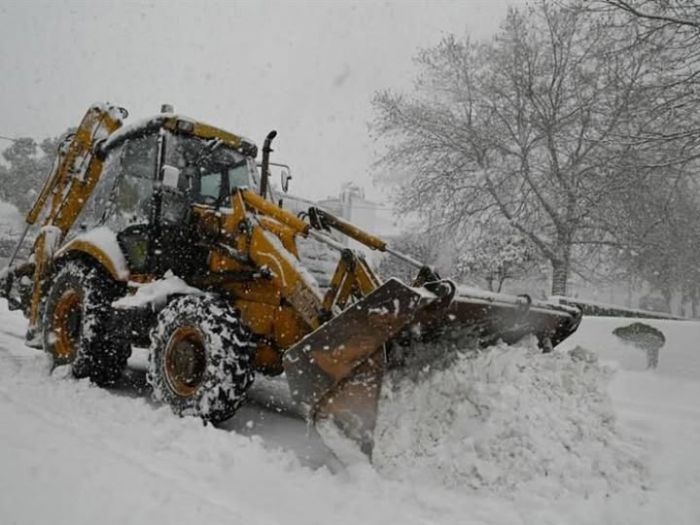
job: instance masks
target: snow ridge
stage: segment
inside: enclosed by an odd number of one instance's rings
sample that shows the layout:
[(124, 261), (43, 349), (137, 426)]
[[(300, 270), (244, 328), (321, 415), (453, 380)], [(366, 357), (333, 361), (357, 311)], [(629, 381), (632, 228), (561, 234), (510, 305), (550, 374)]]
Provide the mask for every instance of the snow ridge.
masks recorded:
[(523, 494), (554, 498), (577, 494), (587, 497), (643, 487), (648, 479), (643, 444), (623, 435), (616, 425), (612, 404), (607, 389), (612, 370), (599, 364), (595, 355), (579, 347), (570, 352), (540, 353), (533, 339), (513, 346), (500, 343), (483, 351), (471, 350), (443, 353), (433, 364), (425, 365), (425, 356), (421, 356), (420, 372), (400, 370), (390, 372), (382, 395), (373, 459), (376, 467), (386, 476), (396, 479), (412, 479), (421, 483), (438, 484), (462, 491), (485, 493), (508, 497)]

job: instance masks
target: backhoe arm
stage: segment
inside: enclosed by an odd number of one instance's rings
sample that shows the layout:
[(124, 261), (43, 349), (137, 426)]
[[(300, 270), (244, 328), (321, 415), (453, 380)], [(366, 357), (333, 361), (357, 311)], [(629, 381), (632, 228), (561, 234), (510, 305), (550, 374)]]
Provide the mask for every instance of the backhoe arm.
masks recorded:
[(50, 208), (45, 215), (43, 226), (35, 241), (34, 248), (35, 263), (32, 296), (29, 319), (30, 340), (37, 325), (41, 300), (45, 288), (44, 282), (51, 267), (51, 260), (55, 251), (77, 219), (102, 173), (103, 161), (96, 153), (98, 143), (107, 137), (121, 126), (125, 111), (109, 105), (93, 105), (86, 113), (74, 135), (62, 144), (51, 172), (41, 192), (26, 217), (27, 224), (35, 224), (50, 201)]
[(48, 181), (34, 206), (26, 218), (36, 220), (51, 195), (51, 208), (44, 224), (59, 227), (63, 236), (70, 230), (85, 204), (102, 172), (103, 160), (97, 153), (99, 144), (122, 125), (123, 110), (109, 105), (94, 105), (87, 112), (74, 134), (59, 152), (54, 168)]

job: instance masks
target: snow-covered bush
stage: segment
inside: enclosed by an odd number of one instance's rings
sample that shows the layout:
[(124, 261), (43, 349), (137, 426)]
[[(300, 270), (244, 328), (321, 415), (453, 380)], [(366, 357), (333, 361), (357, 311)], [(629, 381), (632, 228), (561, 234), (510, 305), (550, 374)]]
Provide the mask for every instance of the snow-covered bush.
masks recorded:
[(469, 244), (464, 243), (456, 257), (456, 272), (461, 278), (468, 277), (476, 277), (486, 283), (487, 288), (491, 291), (500, 292), (506, 280), (523, 276), (534, 265), (535, 255), (531, 243), (519, 235), (504, 228), (487, 231), (480, 238)]

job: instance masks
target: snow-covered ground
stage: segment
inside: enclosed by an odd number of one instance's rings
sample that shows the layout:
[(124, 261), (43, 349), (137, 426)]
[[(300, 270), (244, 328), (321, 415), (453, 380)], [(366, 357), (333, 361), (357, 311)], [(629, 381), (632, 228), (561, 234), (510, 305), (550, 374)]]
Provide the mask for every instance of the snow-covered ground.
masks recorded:
[[(184, 523), (315, 524), (619, 524), (700, 524), (700, 348), (700, 323), (653, 321), (667, 336), (656, 371), (644, 370), (644, 352), (624, 345), (610, 331), (630, 320), (587, 318), (566, 347), (588, 347), (602, 359), (619, 363), (613, 371), (592, 361), (587, 351), (547, 358), (534, 354), (527, 343), (513, 348), (497, 347), (478, 355), (460, 358), (450, 367), (424, 369), (419, 383), (400, 384), (409, 378), (394, 377), (383, 406), (376, 470), (362, 464), (343, 469), (323, 446), (314, 431), (293, 415), (262, 406), (280, 387), (279, 383), (260, 384), (252, 402), (221, 428), (205, 427), (197, 420), (175, 418), (168, 408), (152, 405), (138, 369), (122, 387), (105, 391), (69, 378), (61, 368), (50, 375), (45, 355), (22, 345), (25, 321), (0, 301), (0, 524)], [(452, 399), (444, 394), (454, 387), (461, 391)]]

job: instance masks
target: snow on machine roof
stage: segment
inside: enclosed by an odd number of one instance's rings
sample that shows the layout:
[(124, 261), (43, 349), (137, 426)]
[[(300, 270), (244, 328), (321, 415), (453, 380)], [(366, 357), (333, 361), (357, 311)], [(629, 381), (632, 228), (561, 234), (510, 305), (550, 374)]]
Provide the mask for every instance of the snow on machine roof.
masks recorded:
[(187, 135), (205, 139), (216, 139), (246, 155), (252, 157), (257, 156), (257, 147), (253, 141), (244, 137), (182, 115), (178, 115), (170, 113), (162, 113), (152, 117), (143, 119), (124, 126), (109, 136), (100, 148), (100, 154), (105, 155), (128, 139), (153, 133), (162, 127), (176, 134)]

